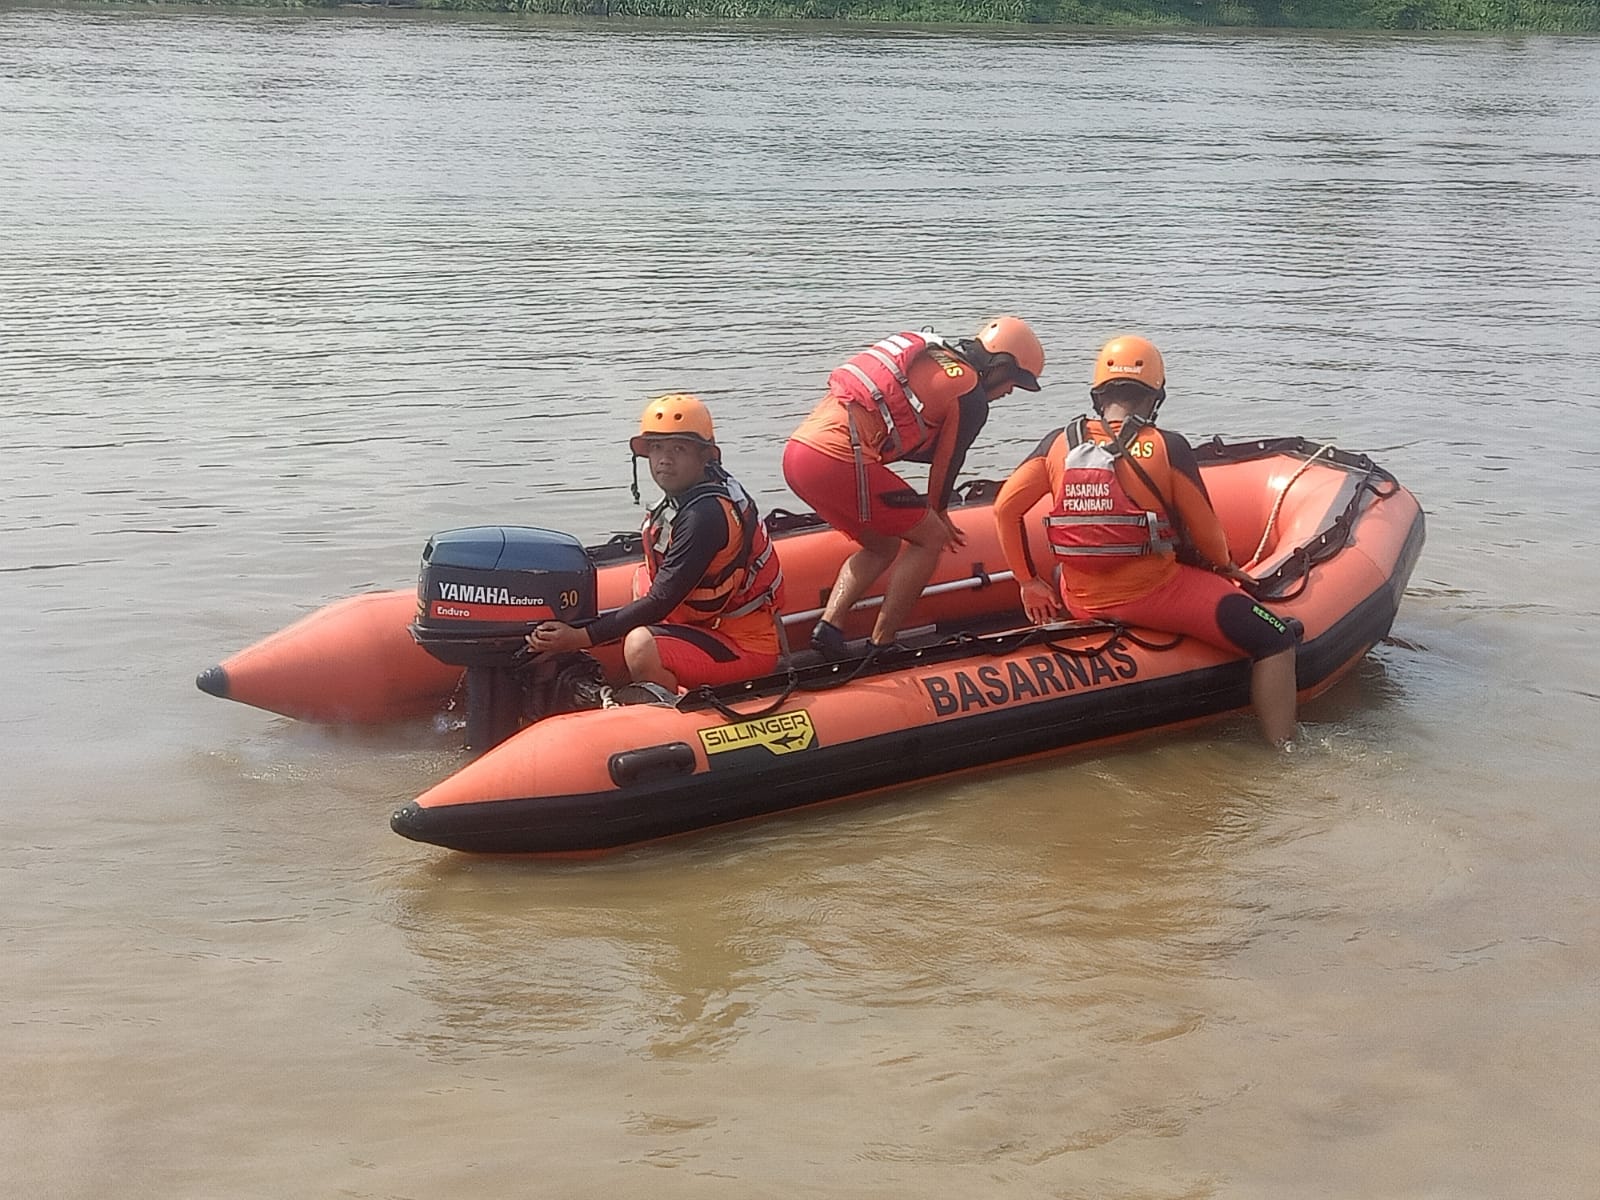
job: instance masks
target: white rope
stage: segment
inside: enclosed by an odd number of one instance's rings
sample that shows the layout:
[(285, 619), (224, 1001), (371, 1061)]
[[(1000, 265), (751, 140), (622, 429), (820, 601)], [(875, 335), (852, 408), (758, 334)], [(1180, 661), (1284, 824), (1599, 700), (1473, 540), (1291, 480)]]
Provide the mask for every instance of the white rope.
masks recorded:
[(1260, 543), (1243, 570), (1248, 570), (1259, 561), (1272, 534), (1274, 526), (1289, 488), (1325, 452), (1334, 449), (1334, 443), (1326, 443), (1307, 459), (1285, 483), (1277, 498), (1269, 515)]

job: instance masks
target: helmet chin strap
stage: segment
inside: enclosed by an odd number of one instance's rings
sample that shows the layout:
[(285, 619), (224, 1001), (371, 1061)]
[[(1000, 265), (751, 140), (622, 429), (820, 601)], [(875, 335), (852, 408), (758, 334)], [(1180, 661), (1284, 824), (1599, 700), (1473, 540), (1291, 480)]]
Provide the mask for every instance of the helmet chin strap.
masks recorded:
[(977, 339), (956, 339), (953, 346), (959, 356), (978, 372), (980, 384), (987, 388), (1015, 382), (1016, 371), (1020, 369), (1013, 354), (1007, 351), (994, 352)]
[[(718, 457), (707, 458), (705, 465), (705, 478), (714, 481), (720, 481), (730, 477)], [(639, 455), (633, 454), (631, 458), (632, 471), (630, 489), (635, 506), (643, 506), (639, 482), (638, 469)]]

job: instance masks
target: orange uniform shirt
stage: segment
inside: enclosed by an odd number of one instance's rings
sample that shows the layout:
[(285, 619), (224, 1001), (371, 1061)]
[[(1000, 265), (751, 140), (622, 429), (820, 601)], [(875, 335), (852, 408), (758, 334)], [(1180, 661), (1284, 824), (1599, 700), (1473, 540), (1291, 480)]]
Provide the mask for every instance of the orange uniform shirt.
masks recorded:
[[(1191, 446), (1180, 435), (1146, 425), (1128, 442), (1144, 471), (1159, 490), (1166, 511), (1175, 512), (1199, 553), (1208, 561), (1222, 566), (1231, 563), (1225, 533), (1205, 490)], [(1064, 429), (1043, 443), (1007, 478), (996, 499), (993, 510), (1000, 542), (1009, 567), (1020, 583), (1036, 577), (1049, 580), (1056, 561), (1035, 565), (1027, 541), (1024, 517), (1042, 497), (1060, 495), (1068, 445)], [(1169, 581), (1179, 568), (1171, 551), (1137, 557), (1094, 574), (1062, 565), (1060, 593), (1072, 611), (1090, 611), (1139, 599)], [(1118, 481), (1135, 503), (1160, 514), (1163, 507), (1124, 459), (1115, 465)], [(1086, 431), (1094, 440), (1109, 441), (1103, 422), (1090, 419)], [(1122, 422), (1112, 422), (1111, 429), (1120, 433)]]
[[(927, 490), (930, 498), (943, 495), (955, 451), (959, 426), (959, 399), (979, 385), (979, 375), (972, 366), (942, 347), (931, 347), (913, 359), (906, 373), (911, 387), (923, 404), (923, 417), (934, 445)], [(847, 410), (852, 408), (864, 462), (884, 462), (883, 447), (890, 433), (877, 409), (851, 404), (829, 392), (794, 433), (791, 438), (839, 461), (854, 462)]]

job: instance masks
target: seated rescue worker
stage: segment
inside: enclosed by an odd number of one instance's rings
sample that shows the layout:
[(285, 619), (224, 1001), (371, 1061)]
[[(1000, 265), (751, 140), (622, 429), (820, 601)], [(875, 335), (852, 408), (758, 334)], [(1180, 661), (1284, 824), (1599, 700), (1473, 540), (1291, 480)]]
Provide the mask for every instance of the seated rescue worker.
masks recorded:
[[(871, 635), (873, 648), (889, 646), (921, 594), (942, 551), (959, 549), (966, 538), (945, 512), (966, 454), (988, 417), (989, 404), (1017, 387), (1036, 392), (1046, 357), (1034, 331), (1018, 317), (1002, 316), (986, 322), (972, 339), (945, 339), (935, 334), (906, 332), (890, 336), (849, 359), (829, 376), (827, 394), (790, 438), (783, 456), (783, 473), (792, 491), (833, 527), (861, 546), (845, 561), (811, 637), (811, 646), (832, 660), (845, 655), (842, 627), (848, 613), (883, 572), (893, 567)], [(930, 463), (926, 499), (884, 464), (897, 460)]]
[[(1264, 734), (1277, 746), (1291, 748), (1296, 726), (1295, 634), (1288, 625), (1240, 587), (1250, 579), (1231, 562), (1224, 531), (1211, 503), (1190, 444), (1177, 433), (1155, 427), (1155, 415), (1165, 397), (1166, 369), (1157, 347), (1141, 337), (1121, 336), (1106, 343), (1095, 360), (1090, 395), (1096, 417), (1079, 416), (1070, 426), (1046, 436), (1002, 486), (993, 508), (999, 536), (1028, 618), (1043, 625), (1063, 607), (1075, 618), (1109, 620), (1187, 636), (1252, 659), (1251, 700)], [(1047, 495), (1055, 500), (1044, 525), (1054, 561), (1041, 572), (1029, 552), (1023, 519), (1036, 502)], [(1059, 567), (1059, 592), (1047, 581), (1052, 567)]]
[(783, 582), (779, 562), (754, 502), (722, 466), (709, 410), (697, 396), (668, 393), (649, 402), (642, 415), (638, 434), (629, 441), (633, 456), (647, 458), (651, 475), (665, 495), (648, 513), (642, 531), (645, 560), (634, 580), (634, 601), (577, 628), (559, 621), (544, 621), (527, 636), (528, 645), (539, 654), (580, 650), (622, 639), (625, 662), (632, 680), (670, 689), (726, 683), (768, 674), (780, 661), (775, 612)]

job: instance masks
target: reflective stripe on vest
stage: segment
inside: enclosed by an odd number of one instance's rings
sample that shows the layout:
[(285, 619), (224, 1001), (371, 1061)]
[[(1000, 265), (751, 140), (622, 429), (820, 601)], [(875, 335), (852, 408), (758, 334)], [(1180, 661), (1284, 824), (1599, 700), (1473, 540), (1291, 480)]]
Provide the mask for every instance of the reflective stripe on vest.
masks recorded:
[(665, 620), (716, 627), (723, 619), (746, 615), (774, 603), (782, 582), (781, 568), (770, 538), (753, 502), (736, 481), (727, 475), (697, 485), (678, 497), (666, 499), (648, 514), (644, 527), (646, 587), (657, 571), (670, 543), (673, 523), (691, 505), (706, 500), (715, 500), (728, 523), (728, 543), (716, 554), (702, 578)]
[[(723, 610), (719, 615), (719, 619), (729, 619), (747, 615), (774, 603), (783, 582), (781, 568), (776, 560), (775, 549), (763, 527), (761, 540), (766, 542), (765, 549), (753, 559), (747, 572), (746, 589), (760, 587), (745, 603)], [(770, 561), (773, 568), (763, 586), (761, 582), (764, 570)]]
[(1086, 571), (1102, 571), (1114, 565), (1116, 560), (1172, 551), (1175, 539), (1169, 522), (1162, 516), (1137, 506), (1123, 486), (1116, 470), (1118, 455), (1114, 447), (1088, 436), (1086, 424), (1081, 418), (1067, 432), (1068, 449), (1053, 509), (1045, 521), (1047, 539), (1056, 558)]
[(842, 399), (877, 411), (884, 424), (887, 437), (880, 451), (887, 460), (922, 445), (930, 433), (924, 414), (925, 405), (909, 385), (909, 368), (912, 360), (929, 347), (943, 345), (945, 341), (937, 335), (907, 332), (889, 336), (841, 364), (829, 377), (829, 390)]

